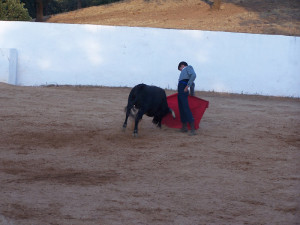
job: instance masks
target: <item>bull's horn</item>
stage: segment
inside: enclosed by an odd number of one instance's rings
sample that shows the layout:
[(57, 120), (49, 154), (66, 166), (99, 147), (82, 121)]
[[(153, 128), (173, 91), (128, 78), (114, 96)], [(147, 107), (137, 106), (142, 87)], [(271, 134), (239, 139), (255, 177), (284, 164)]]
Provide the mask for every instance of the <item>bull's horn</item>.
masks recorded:
[(175, 113), (171, 108), (170, 111), (172, 114), (172, 116), (175, 120), (176, 117)]

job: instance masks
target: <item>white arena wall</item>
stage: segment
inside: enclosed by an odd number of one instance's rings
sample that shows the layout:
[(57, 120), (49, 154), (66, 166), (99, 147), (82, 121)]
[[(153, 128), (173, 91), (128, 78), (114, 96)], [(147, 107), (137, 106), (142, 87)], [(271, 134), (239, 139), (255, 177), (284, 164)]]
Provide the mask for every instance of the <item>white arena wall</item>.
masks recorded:
[(8, 83), (11, 84), (15, 84), (16, 82), (17, 70), (17, 50), (15, 49), (8, 49), (0, 48), (0, 82)]
[(62, 85), (95, 85), (119, 87), (123, 86), (132, 87), (139, 83), (144, 83), (159, 86), (163, 88), (176, 89), (179, 73), (177, 66), (180, 61), (185, 61), (194, 67), (197, 75), (196, 84), (196, 90), (237, 93), (295, 97), (300, 97), (300, 37), (221, 32), (149, 28), (125, 27), (94, 25), (60, 24), (24, 22), (10, 22), (0, 21), (0, 81), (16, 85), (32, 86), (53, 84)]

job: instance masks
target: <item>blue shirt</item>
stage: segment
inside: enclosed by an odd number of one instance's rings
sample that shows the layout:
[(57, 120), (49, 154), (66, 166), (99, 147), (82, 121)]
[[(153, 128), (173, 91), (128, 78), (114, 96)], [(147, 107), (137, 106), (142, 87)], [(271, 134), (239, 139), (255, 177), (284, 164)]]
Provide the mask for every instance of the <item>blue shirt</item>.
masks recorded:
[(189, 66), (184, 67), (181, 72), (179, 77), (179, 81), (184, 80), (189, 80), (187, 84), (187, 86), (189, 86), (190, 87), (196, 78), (196, 74), (192, 66), (189, 65)]

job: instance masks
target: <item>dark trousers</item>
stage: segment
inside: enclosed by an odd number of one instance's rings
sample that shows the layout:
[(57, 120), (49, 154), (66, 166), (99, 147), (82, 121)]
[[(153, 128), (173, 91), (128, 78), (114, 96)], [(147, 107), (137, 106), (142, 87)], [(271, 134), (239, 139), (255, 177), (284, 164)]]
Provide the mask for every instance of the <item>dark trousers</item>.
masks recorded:
[(194, 90), (195, 88), (195, 84), (194, 81), (190, 87), (190, 94), (191, 96), (195, 96)]
[(186, 85), (185, 83), (179, 83), (178, 86), (178, 103), (180, 115), (181, 122), (184, 123), (188, 123), (186, 122), (192, 123), (194, 120), (192, 113), (189, 107), (188, 100), (189, 92), (184, 92), (184, 87), (185, 89)]

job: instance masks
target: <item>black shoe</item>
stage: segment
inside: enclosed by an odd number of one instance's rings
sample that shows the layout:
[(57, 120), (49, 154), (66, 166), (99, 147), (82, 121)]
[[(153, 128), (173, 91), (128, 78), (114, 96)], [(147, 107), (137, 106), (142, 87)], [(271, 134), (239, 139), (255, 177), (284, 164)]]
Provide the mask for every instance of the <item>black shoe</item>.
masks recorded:
[(190, 122), (191, 130), (191, 131), (189, 135), (192, 136), (197, 134), (195, 130), (194, 123), (193, 121), (191, 124)]
[(188, 132), (187, 123), (182, 123), (182, 128), (179, 130), (184, 133)]

